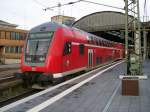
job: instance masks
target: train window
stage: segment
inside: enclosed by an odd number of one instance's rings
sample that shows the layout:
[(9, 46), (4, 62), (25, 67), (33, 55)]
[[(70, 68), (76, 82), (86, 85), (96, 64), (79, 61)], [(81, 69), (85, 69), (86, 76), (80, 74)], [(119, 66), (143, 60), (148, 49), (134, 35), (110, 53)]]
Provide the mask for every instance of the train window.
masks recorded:
[(93, 39), (91, 35), (90, 38), (90, 43), (93, 44)]
[(105, 42), (105, 46), (107, 47), (107, 42)]
[(104, 46), (104, 41), (101, 41), (101, 46)]
[(98, 40), (98, 44), (100, 47), (100, 40)]
[(97, 41), (95, 37), (93, 35), (94, 43), (92, 44), (97, 45), (96, 41)]
[(98, 38), (98, 44), (100, 47), (100, 42)]
[(93, 36), (91, 36), (92, 45), (93, 44), (95, 44), (95, 40)]
[(109, 41), (107, 44), (108, 48), (109, 46)]
[(108, 47), (108, 42), (106, 42), (106, 47)]
[(99, 45), (98, 38), (96, 41), (96, 45)]
[(101, 41), (99, 39), (99, 46), (101, 46)]
[(64, 46), (64, 50), (63, 55), (67, 55), (71, 53), (71, 42), (66, 42)]
[(79, 46), (79, 51), (82, 56), (84, 53), (84, 46), (85, 45), (81, 44)]
[(90, 37), (93, 42), (93, 37), (91, 35)]
[(106, 48), (106, 42), (104, 40), (104, 45)]
[(111, 41), (109, 46), (111, 47)]
[(112, 43), (110, 41), (110, 47), (112, 47)]

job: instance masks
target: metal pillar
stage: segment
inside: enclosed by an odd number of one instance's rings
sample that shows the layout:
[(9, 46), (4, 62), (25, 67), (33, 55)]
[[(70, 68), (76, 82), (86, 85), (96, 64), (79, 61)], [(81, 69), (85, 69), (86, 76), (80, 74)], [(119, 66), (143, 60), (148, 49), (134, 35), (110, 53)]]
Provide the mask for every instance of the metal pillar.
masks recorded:
[(147, 32), (145, 31), (143, 31), (143, 44), (144, 50), (143, 59), (145, 60), (147, 57)]
[(126, 74), (129, 74), (129, 65), (128, 52), (128, 31), (129, 33), (128, 28), (128, 0), (125, 0), (125, 15), (126, 13), (125, 20), (125, 57), (127, 66), (126, 69)]
[[(142, 63), (141, 46), (141, 34), (140, 27), (141, 29), (140, 23), (139, 6), (139, 0), (125, 0), (125, 12), (126, 16), (125, 29), (125, 51), (127, 66), (127, 75), (142, 75)], [(130, 50), (128, 48), (128, 39), (129, 29), (134, 32), (134, 49)], [(133, 16), (132, 17), (132, 19), (129, 19), (129, 15)]]

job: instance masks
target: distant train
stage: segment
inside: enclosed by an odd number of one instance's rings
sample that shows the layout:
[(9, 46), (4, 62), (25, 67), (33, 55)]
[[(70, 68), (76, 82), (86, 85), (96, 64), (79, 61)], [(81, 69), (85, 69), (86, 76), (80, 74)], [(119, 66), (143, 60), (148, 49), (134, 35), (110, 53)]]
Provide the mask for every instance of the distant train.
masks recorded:
[(22, 53), (21, 64), (21, 68), (23, 80), (29, 82), (43, 82), (47, 81), (58, 82), (62, 80), (64, 76), (78, 72), (93, 69), (103, 64), (109, 63), (116, 60), (121, 59), (123, 58), (124, 52), (124, 45), (120, 43), (113, 42), (83, 31), (75, 28), (52, 22), (49, 22), (42, 24), (32, 29), (31, 30), (28, 35), (27, 39), (25, 43), (24, 49)]

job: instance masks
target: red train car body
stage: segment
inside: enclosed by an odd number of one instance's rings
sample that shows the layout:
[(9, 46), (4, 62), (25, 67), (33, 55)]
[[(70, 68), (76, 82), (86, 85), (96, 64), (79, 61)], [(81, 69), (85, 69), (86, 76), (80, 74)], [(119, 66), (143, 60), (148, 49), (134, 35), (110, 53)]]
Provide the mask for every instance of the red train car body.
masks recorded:
[(24, 80), (31, 80), (33, 79), (39, 81), (48, 81), (50, 80), (55, 81), (58, 79), (62, 79), (64, 76), (75, 73), (80, 71), (92, 69), (101, 65), (104, 64), (123, 58), (124, 51), (124, 47), (122, 44), (113, 42), (91, 34), (85, 32), (78, 29), (59, 24), (57, 23), (49, 22), (38, 26), (34, 28), (29, 32), (28, 37), (25, 44), (24, 49), (22, 53), (21, 66), (22, 75)]

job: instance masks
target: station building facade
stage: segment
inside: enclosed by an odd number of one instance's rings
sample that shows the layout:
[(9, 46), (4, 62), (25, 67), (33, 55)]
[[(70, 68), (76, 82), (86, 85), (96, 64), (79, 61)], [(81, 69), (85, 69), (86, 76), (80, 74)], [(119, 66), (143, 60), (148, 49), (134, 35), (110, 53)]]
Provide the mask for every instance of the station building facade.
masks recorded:
[(25, 38), (26, 40), (26, 36), (28, 32), (27, 30), (17, 29), (17, 25), (8, 23), (3, 21), (0, 21), (0, 64), (6, 64), (19, 63), (20, 61), (21, 56), (22, 48), (24, 44)]

